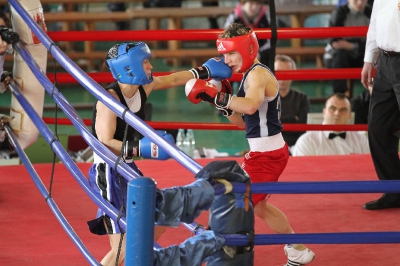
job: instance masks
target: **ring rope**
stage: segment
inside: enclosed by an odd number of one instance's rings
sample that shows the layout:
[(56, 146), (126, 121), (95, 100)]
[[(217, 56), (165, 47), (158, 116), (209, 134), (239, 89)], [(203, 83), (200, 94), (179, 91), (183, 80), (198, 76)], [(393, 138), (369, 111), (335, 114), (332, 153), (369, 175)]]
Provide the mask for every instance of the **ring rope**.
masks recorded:
[[(200, 41), (209, 40), (214, 41), (223, 30), (191, 29), (182, 29), (180, 30), (134, 30), (112, 31), (69, 31), (49, 32), (48, 35), (53, 41), (112, 41), (116, 42), (121, 41), (168, 41), (173, 40)], [(351, 26), (347, 27), (323, 27), (301, 28), (293, 28), (277, 29), (278, 39), (308, 38), (310, 39), (355, 37), (365, 37), (368, 30), (368, 26)], [(253, 29), (256, 33), (258, 38), (263, 39), (271, 38), (272, 34), (270, 29), (262, 29), (257, 28)]]
[[(276, 76), (278, 80), (320, 80), (343, 79), (361, 79), (361, 68), (345, 68), (329, 69), (320, 68), (316, 69), (300, 69), (294, 70), (276, 71)], [(109, 83), (114, 80), (110, 72), (95, 72), (86, 74), (97, 82), (102, 83), (102, 82)], [(71, 75), (67, 73), (59, 73), (57, 78), (59, 83), (77, 83), (80, 82)], [(234, 73), (230, 81), (240, 81), (242, 77), (242, 74)], [(153, 75), (156, 76), (161, 76), (170, 74), (173, 72), (154, 72)], [(51, 74), (47, 74), (50, 80), (53, 81), (53, 78)], [(375, 74), (376, 69), (373, 70), (373, 77)]]
[[(255, 194), (265, 193), (278, 194), (324, 194), (347, 193), (390, 193), (400, 193), (400, 181), (396, 180), (379, 180), (375, 181), (340, 181), (302, 182), (279, 182), (271, 184), (272, 183), (255, 183), (251, 184), (251, 192)], [(246, 184), (238, 183), (232, 183), (233, 187), (231, 192), (238, 193), (245, 193), (247, 188)]]
[[(285, 234), (258, 234), (254, 235), (254, 245), (261, 245), (282, 244), (293, 243), (316, 244), (373, 244), (396, 243), (400, 243), (400, 232), (392, 231), (394, 232), (354, 232), (332, 233), (307, 233)], [(249, 244), (249, 236), (233, 234), (231, 235), (225, 234), (224, 237), (228, 246), (245, 246)]]
[[(211, 122), (207, 123), (201, 122), (169, 122), (149, 121), (145, 121), (148, 125), (155, 129), (178, 129), (182, 128), (186, 129), (207, 130), (245, 130), (240, 128), (235, 125), (228, 123), (215, 123)], [(367, 124), (354, 124), (332, 125), (306, 124), (289, 124), (283, 123), (283, 131), (306, 131), (315, 130), (348, 131), (367, 131)], [(62, 125), (74, 125), (68, 118), (58, 118), (58, 123)], [(43, 119), (46, 123), (51, 124), (55, 124), (55, 119), (51, 117), (44, 117)], [(91, 119), (82, 119), (83, 123), (87, 126), (91, 126)]]

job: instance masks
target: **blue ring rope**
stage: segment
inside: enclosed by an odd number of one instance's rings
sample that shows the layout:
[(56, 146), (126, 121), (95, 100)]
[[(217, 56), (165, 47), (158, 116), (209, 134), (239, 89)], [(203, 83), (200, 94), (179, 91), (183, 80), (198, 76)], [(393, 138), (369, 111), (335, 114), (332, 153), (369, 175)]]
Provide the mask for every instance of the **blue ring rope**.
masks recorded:
[[(396, 243), (400, 243), (400, 232), (395, 231), (391, 232), (355, 232), (333, 233), (307, 233), (285, 234), (258, 234), (254, 236), (254, 245), (269, 245), (293, 243), (316, 244), (377, 244)], [(249, 240), (247, 235), (226, 234), (228, 235), (223, 235), (226, 241), (225, 244), (229, 246), (244, 246), (248, 245)]]
[[(377, 180), (375, 181), (332, 181), (310, 182), (275, 182), (255, 183), (251, 184), (250, 189), (251, 193), (258, 194), (268, 193), (275, 194), (323, 194), (346, 193), (400, 193), (400, 180)], [(246, 193), (246, 184), (238, 183), (233, 183), (233, 187), (232, 192), (237, 193)]]

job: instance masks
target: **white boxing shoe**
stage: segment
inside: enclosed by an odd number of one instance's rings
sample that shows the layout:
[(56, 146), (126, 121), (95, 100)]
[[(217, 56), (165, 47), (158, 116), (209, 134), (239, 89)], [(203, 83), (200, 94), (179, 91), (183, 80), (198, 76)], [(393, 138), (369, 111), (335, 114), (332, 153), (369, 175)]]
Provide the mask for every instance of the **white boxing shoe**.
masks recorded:
[(285, 244), (284, 251), (288, 258), (288, 262), (283, 266), (302, 266), (307, 264), (311, 262), (315, 258), (315, 254), (309, 249), (303, 245), (286, 245)]

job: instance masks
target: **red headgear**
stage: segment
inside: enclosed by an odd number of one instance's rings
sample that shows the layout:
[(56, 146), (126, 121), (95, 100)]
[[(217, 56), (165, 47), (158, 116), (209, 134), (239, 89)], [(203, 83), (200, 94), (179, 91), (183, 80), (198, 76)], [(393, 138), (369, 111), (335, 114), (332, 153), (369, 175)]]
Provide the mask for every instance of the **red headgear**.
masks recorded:
[(254, 60), (257, 56), (259, 48), (257, 38), (255, 33), (251, 30), (248, 34), (231, 38), (218, 38), (216, 42), (218, 53), (223, 54), (234, 51), (238, 51), (242, 58), (242, 64), (240, 72), (244, 72), (249, 69), (254, 62)]

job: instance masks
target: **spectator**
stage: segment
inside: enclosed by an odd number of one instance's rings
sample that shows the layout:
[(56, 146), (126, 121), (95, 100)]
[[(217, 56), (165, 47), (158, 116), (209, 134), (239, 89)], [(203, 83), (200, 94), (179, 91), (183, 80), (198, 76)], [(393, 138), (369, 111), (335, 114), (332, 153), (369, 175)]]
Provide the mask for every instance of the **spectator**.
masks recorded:
[[(310, 110), (310, 102), (306, 94), (291, 89), (292, 80), (278, 80), (279, 85), (279, 89), (281, 101), (281, 123), (307, 123), (307, 115)], [(285, 70), (296, 70), (296, 64), (292, 58), (286, 55), (276, 55), (274, 67), (276, 71)], [(294, 146), (298, 138), (305, 132), (300, 132), (288, 131), (290, 132), (283, 131), (282, 134), (284, 139), (289, 146), (289, 147)]]
[[(209, 19), (210, 29), (219, 29), (219, 25), (218, 22), (217, 17), (210, 17)], [(209, 6), (217, 7), (219, 6), (219, 2), (217, 1), (202, 1), (202, 4), (204, 7)]]
[[(182, 1), (183, 0), (147, 0), (143, 3), (143, 7), (146, 8), (151, 8), (168, 7), (181, 7)], [(146, 23), (146, 29), (150, 29), (149, 21), (147, 18)]]
[[(250, 28), (270, 28), (270, 18), (269, 11), (265, 5), (265, 0), (240, 0), (234, 10), (227, 18), (223, 27), (226, 28), (233, 23), (240, 23)], [(269, 66), (269, 56), (271, 44), (269, 39), (258, 39), (259, 47), (259, 54), (258, 58), (262, 64)]]
[[(355, 38), (336, 38), (330, 39), (326, 47), (326, 52), (324, 56), (324, 63), (327, 68), (358, 68), (363, 66), (363, 59), (365, 48), (365, 38)], [(331, 15), (329, 23), (330, 27), (361, 26), (367, 26), (371, 17), (372, 7), (367, 4), (367, 0), (349, 0), (348, 3), (343, 4), (335, 8)], [(332, 83), (334, 93), (339, 92), (346, 93), (346, 95), (350, 97), (351, 87), (353, 86), (347, 84), (347, 80), (333, 80)]]
[(314, 0), (274, 0), (276, 1), (276, 5), (313, 5)]
[(147, 8), (162, 7), (181, 7), (182, 0), (148, 0), (144, 2), (143, 6)]
[[(363, 134), (351, 131), (347, 132), (312, 131), (309, 131), (301, 136), (297, 141), (293, 150), (293, 155), (296, 156), (319, 155), (334, 155), (357, 154), (370, 153), (367, 137)], [(342, 93), (335, 93), (327, 99), (323, 113), (323, 125), (338, 124), (347, 124), (351, 118), (351, 104), (348, 98)]]
[[(339, 6), (348, 2), (347, 0), (339, 0), (338, 4), (336, 5)], [(368, 0), (368, 3), (372, 8), (374, 0)]]
[(352, 111), (354, 112), (355, 116), (355, 124), (367, 124), (368, 122), (368, 118), (370, 99), (370, 93), (367, 89), (357, 96), (351, 99)]
[[(6, 76), (3, 76), (3, 72), (5, 74), (8, 73), (4, 71), (4, 64), (6, 53), (12, 53), (13, 51), (12, 45), (7, 43), (1, 39), (0, 35), (0, 80), (1, 78), (0, 87), (0, 93), (4, 93), (5, 89), (3, 82)], [(10, 158), (18, 156), (8, 139), (4, 130), (0, 130), (0, 159)], [(0, 26), (10, 28), (12, 27), (11, 23), (6, 13), (0, 10)]]
[[(400, 181), (399, 143), (400, 115), (400, 41), (400, 21), (399, 17), (400, 9), (400, 4), (398, 0), (375, 0), (367, 35), (366, 47), (361, 81), (364, 87), (371, 92), (370, 107), (368, 122), (368, 132), (369, 144), (371, 148), (371, 154), (377, 175), (380, 180)], [(400, 208), (400, 193), (385, 193), (379, 199), (366, 203), (363, 207), (368, 210), (377, 210), (389, 208)], [(377, 71), (372, 81), (372, 73), (375, 66)]]
[[(9, 54), (13, 53), (13, 48), (11, 44), (9, 44), (3, 40), (0, 35), (0, 79), (4, 71), (5, 54), (7, 53)], [(5, 11), (0, 10), (0, 25), (1, 27), (12, 28), (11, 22), (9, 18), (9, 17)], [(3, 93), (5, 90), (4, 84), (0, 83), (0, 93)]]
[[(9, 53), (10, 55), (13, 51), (13, 48), (11, 44), (6, 43), (0, 36), (0, 78), (3, 73), (3, 69), (5, 57), (5, 53)], [(11, 23), (6, 13), (0, 10), (0, 26), (9, 28), (13, 28), (12, 27)]]
[[(108, 9), (112, 12), (123, 12), (126, 10), (126, 6), (124, 2), (113, 2), (115, 3), (110, 3), (107, 5)], [(118, 21), (120, 22), (116, 22), (116, 30), (129, 30), (130, 26), (128, 21)]]

